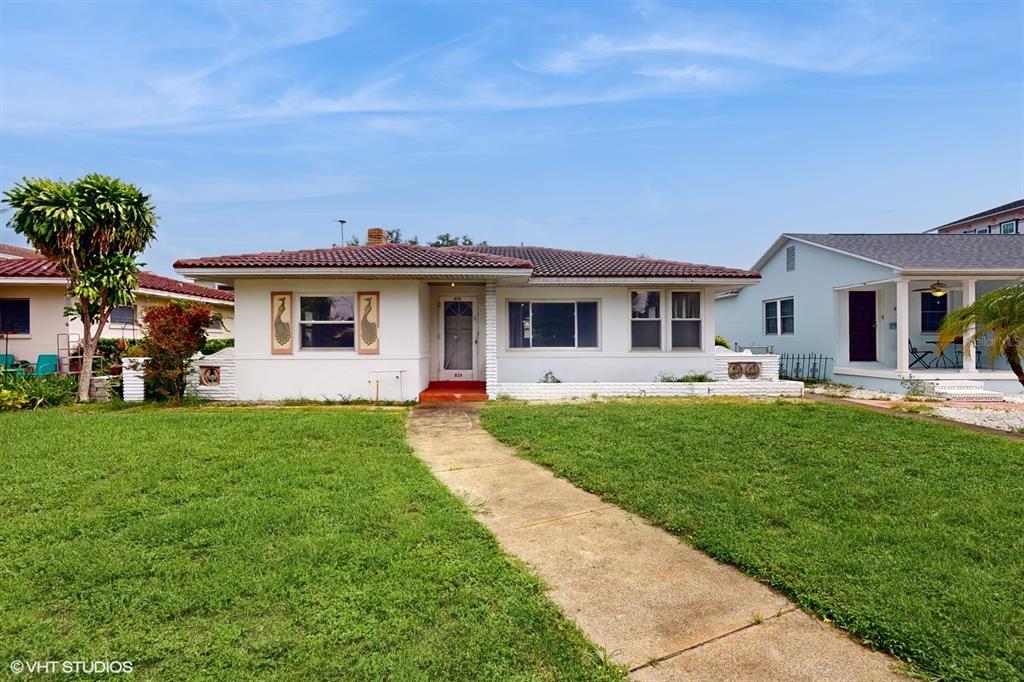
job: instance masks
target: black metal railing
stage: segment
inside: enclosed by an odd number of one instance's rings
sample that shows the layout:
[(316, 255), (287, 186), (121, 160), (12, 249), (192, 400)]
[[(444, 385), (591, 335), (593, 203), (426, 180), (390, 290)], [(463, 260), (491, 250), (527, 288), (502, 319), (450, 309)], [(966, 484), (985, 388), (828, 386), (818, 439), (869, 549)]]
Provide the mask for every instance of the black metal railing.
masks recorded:
[(808, 381), (824, 381), (829, 380), (831, 367), (834, 366), (834, 358), (820, 354), (780, 354), (780, 378), (793, 380)]

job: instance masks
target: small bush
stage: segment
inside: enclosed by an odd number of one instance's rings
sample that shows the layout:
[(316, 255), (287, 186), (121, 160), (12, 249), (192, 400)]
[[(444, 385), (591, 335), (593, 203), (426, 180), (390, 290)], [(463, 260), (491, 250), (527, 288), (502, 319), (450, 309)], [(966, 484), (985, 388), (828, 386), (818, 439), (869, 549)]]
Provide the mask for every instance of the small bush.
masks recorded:
[(33, 409), (41, 407), (54, 407), (75, 402), (77, 395), (77, 378), (69, 375), (48, 375), (40, 376), (7, 374), (0, 384), (0, 410)]
[(236, 341), (233, 339), (208, 339), (200, 351), (205, 355), (210, 355), (226, 348), (234, 347)]
[(558, 378), (551, 370), (547, 370), (542, 376), (538, 383), (562, 383), (561, 379)]
[(721, 346), (727, 348), (731, 348), (731, 343), (724, 337), (716, 334), (715, 339), (715, 346)]
[(709, 374), (705, 373), (690, 372), (682, 376), (677, 376), (669, 372), (660, 372), (655, 379), (659, 382), (703, 383), (715, 381)]
[(145, 355), (150, 358), (145, 367), (145, 379), (147, 393), (157, 399), (180, 403), (185, 395), (188, 374), (191, 370), (191, 359), (206, 343), (206, 329), (212, 320), (212, 310), (208, 306), (189, 302), (172, 301), (166, 304), (149, 308), (143, 316), (148, 333), (143, 344)]

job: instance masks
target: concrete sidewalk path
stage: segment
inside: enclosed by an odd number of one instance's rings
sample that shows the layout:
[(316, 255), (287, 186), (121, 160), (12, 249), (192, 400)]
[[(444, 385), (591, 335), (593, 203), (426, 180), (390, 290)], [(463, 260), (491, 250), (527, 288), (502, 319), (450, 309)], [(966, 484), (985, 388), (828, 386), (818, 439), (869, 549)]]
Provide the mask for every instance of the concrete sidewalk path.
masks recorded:
[(495, 533), (506, 552), (520, 559), (549, 586), (548, 596), (613, 660), (628, 667), (634, 680), (904, 680), (894, 659), (861, 646), (841, 632), (806, 615), (784, 597), (738, 571), (686, 545), (672, 535), (525, 460), (484, 431), (479, 422), (479, 405), (450, 404), (415, 408), (408, 421), (408, 437), (417, 454), (454, 493), (467, 501), (477, 518)]

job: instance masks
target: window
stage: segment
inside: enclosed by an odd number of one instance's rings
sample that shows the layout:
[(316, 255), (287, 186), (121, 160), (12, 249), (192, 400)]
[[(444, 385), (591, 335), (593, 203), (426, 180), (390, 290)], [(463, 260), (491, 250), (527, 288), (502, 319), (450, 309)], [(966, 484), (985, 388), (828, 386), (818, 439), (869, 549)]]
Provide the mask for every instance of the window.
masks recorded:
[(921, 333), (936, 333), (942, 321), (947, 314), (948, 296), (937, 297), (928, 292), (921, 293)]
[(218, 313), (214, 313), (211, 318), (211, 322), (206, 328), (207, 330), (220, 331), (225, 329), (222, 316)]
[(658, 349), (662, 348), (661, 335), (660, 291), (631, 291), (631, 332), (632, 348), (639, 349)]
[(136, 320), (135, 306), (118, 306), (113, 308), (110, 317), (110, 323), (120, 325), (134, 325)]
[(7, 334), (30, 334), (29, 299), (0, 299), (0, 333)]
[(1016, 234), (1017, 228), (1016, 221), (1009, 221), (1000, 224), (1000, 230), (1002, 234)]
[(597, 321), (597, 301), (579, 301), (575, 302), (509, 302), (509, 348), (596, 348), (598, 344)]
[(786, 250), (786, 271), (794, 271), (796, 266), (795, 255), (795, 245), (789, 245)]
[(354, 349), (354, 296), (318, 297), (304, 297), (300, 298), (300, 314), (301, 348)]
[(672, 348), (701, 348), (701, 292), (671, 292), (671, 318)]
[(795, 332), (795, 324), (794, 301), (793, 297), (764, 302), (764, 335), (792, 334)]

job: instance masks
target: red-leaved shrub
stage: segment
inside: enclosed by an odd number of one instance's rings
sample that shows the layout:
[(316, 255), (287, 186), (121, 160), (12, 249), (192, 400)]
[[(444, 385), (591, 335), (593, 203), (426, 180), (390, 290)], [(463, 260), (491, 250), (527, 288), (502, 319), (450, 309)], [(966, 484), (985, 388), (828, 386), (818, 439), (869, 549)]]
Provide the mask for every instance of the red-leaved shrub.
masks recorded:
[(184, 397), (187, 377), (191, 367), (191, 358), (202, 349), (206, 341), (206, 329), (211, 323), (213, 312), (208, 306), (189, 302), (173, 301), (147, 309), (143, 316), (147, 333), (143, 345), (146, 356), (150, 358), (145, 369), (145, 379), (147, 392), (156, 399), (178, 402)]

